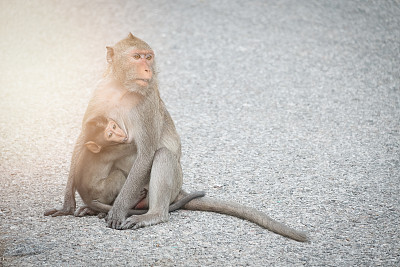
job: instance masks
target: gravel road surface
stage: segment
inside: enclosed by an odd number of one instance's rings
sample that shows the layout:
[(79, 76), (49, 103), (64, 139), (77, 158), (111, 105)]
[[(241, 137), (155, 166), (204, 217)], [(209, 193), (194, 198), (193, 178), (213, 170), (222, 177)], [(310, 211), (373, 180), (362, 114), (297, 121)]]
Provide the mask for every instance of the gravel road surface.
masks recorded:
[[(226, 0), (166, 1), (94, 1), (84, 0), (62, 1), (22, 1), (0, 0), (0, 7), (0, 259), (2, 266), (400, 266), (400, 1), (305, 0), (259, 1)], [(208, 196), (235, 201), (254, 207), (295, 228), (309, 232), (312, 242), (304, 244), (287, 239), (240, 219), (206, 212), (180, 211), (171, 213), (170, 222), (134, 231), (118, 231), (107, 228), (104, 221), (94, 217), (76, 218), (72, 216), (52, 218), (43, 216), (44, 210), (62, 205), (72, 151), (89, 98), (106, 65), (105, 47), (125, 37), (130, 32), (147, 41), (156, 52), (161, 94), (176, 124), (183, 146), (184, 190), (206, 190)]]

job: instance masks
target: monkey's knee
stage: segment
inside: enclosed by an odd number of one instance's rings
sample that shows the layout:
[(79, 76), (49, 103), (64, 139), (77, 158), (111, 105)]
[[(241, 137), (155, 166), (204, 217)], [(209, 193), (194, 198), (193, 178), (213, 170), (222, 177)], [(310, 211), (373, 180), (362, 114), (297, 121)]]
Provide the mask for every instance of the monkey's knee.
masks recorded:
[(164, 147), (163, 147), (159, 149), (155, 152), (154, 160), (169, 161), (171, 160), (176, 161), (177, 159), (176, 155), (171, 151), (168, 149)]
[(176, 196), (180, 190), (183, 182), (182, 173), (182, 169), (179, 160), (175, 154), (166, 148), (161, 148), (156, 151), (153, 162), (151, 173), (151, 177), (150, 184), (158, 184), (163, 187), (172, 189), (175, 192), (171, 193)]
[(156, 151), (153, 161), (152, 170), (152, 176), (156, 176), (159, 175), (163, 177), (173, 177), (175, 181), (176, 180), (181, 180), (182, 178), (182, 171), (181, 166), (179, 160), (175, 154), (168, 149), (166, 148), (161, 148)]
[(178, 175), (182, 175), (182, 171), (179, 158), (178, 159), (177, 155), (168, 149), (164, 147), (165, 148), (161, 148), (156, 151), (153, 163), (153, 165), (159, 166), (165, 169), (166, 168), (174, 172)]

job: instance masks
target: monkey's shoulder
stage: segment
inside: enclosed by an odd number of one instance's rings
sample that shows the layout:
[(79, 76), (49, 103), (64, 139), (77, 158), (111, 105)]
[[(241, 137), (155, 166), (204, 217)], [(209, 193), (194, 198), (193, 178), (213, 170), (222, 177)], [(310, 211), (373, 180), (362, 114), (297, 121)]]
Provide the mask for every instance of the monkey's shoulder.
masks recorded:
[(144, 100), (144, 96), (140, 93), (128, 91), (127, 89), (117, 83), (113, 82), (106, 82), (99, 85), (94, 92), (92, 99), (97, 105), (108, 106), (118, 106), (124, 109), (131, 109), (135, 107), (139, 104)]
[(126, 91), (125, 91), (121, 88), (115, 84), (111, 83), (107, 83), (109, 84), (103, 84), (97, 88), (94, 92), (92, 99), (97, 102), (106, 102), (104, 101), (111, 102), (116, 102), (120, 100)]

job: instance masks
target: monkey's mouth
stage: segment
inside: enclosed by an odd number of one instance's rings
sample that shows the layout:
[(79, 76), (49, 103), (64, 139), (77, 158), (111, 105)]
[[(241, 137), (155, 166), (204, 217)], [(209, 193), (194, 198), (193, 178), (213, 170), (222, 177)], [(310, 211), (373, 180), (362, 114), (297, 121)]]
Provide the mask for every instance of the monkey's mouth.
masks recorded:
[(135, 82), (140, 85), (147, 86), (149, 84), (150, 80), (151, 79), (137, 78), (133, 80), (135, 81)]

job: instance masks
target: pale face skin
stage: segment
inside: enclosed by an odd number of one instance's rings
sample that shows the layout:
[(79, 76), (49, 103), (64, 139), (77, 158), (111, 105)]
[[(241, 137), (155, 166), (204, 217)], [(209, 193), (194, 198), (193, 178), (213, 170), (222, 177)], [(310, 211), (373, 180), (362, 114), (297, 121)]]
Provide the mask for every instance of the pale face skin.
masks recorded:
[(120, 144), (125, 143), (127, 142), (128, 138), (127, 134), (122, 130), (114, 120), (110, 119), (108, 119), (108, 123), (104, 130), (102, 134), (97, 137), (94, 138), (94, 140), (86, 142), (85, 145), (90, 152), (95, 153), (99, 153), (102, 149), (103, 148), (112, 145)]
[(128, 138), (125, 132), (118, 126), (116, 122), (110, 119), (110, 120), (104, 132), (104, 138), (107, 142), (124, 143), (126, 142)]
[(128, 79), (133, 81), (140, 86), (147, 87), (153, 76), (152, 66), (154, 62), (154, 55), (153, 51), (149, 50), (141, 50), (133, 49), (128, 52), (128, 57), (129, 59), (128, 64), (132, 66), (130, 68), (132, 71), (128, 73)]

